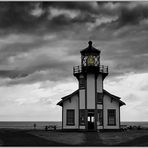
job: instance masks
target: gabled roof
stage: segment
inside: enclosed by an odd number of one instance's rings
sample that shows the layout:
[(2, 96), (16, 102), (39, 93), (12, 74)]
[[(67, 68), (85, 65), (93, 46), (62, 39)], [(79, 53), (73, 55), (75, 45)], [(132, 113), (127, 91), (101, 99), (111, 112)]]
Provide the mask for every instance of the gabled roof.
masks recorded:
[(69, 95), (66, 96), (61, 98), (62, 100), (61, 101), (56, 104), (62, 106), (63, 106), (63, 102), (64, 102), (73, 96), (77, 94), (78, 94), (78, 90), (75, 91)]
[(88, 42), (89, 46), (81, 51), (79, 52), (83, 55), (90, 54), (91, 53), (96, 54), (100, 54), (100, 50), (97, 49), (92, 46), (92, 41), (90, 41)]
[(113, 99), (119, 102), (120, 106), (125, 105), (127, 105), (122, 101), (120, 100), (121, 98), (112, 94), (107, 91), (103, 89), (103, 93), (108, 95)]
[[(114, 95), (103, 89), (103, 94), (107, 94), (108, 95), (113, 99), (118, 102), (119, 102), (120, 106), (125, 105), (125, 103), (119, 99), (121, 99), (121, 98)], [(79, 93), (77, 92), (80, 90), (77, 90), (75, 91), (69, 95), (66, 96), (61, 98), (62, 100), (61, 101), (57, 103), (57, 105), (62, 106), (63, 106), (63, 102), (64, 102), (69, 99), (73, 96)]]

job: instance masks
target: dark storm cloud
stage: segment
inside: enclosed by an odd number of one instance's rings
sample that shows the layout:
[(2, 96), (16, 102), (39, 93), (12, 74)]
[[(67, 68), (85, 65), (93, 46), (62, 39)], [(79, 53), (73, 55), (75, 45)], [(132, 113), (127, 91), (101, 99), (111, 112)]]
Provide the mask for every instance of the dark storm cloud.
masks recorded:
[(88, 13), (84, 14), (83, 13), (79, 15), (72, 20), (73, 23), (76, 23), (74, 22), (79, 23), (84, 23), (89, 22), (94, 23), (96, 19), (97, 18)]
[(3, 78), (9, 78), (9, 80), (2, 84), (8, 86), (20, 84), (29, 84), (39, 82), (48, 81), (46, 80), (53, 81), (59, 81), (69, 77), (71, 77), (71, 65), (73, 65), (74, 61), (70, 60), (67, 61), (57, 60), (52, 57), (50, 57), (46, 55), (40, 55), (27, 62), (23, 62), (22, 64), (19, 65), (21, 66), (16, 68), (18, 69), (10, 70), (0, 70), (0, 77)]
[(1, 64), (3, 63), (7, 63), (10, 57), (14, 57), (23, 53), (28, 53), (32, 50), (36, 50), (41, 47), (48, 42), (50, 41), (38, 40), (37, 38), (37, 40), (30, 43), (10, 43), (5, 45), (0, 51), (0, 60)]
[(129, 34), (127, 34), (125, 38), (120, 38), (113, 41), (106, 41), (103, 43), (102, 44), (101, 49), (103, 49), (102, 54), (103, 61), (108, 65), (109, 65), (111, 75), (122, 75), (126, 73), (132, 72), (137, 73), (144, 73), (148, 71), (148, 62), (147, 57), (148, 59), (148, 55), (147, 46), (148, 48), (147, 38), (148, 32), (145, 30), (144, 34), (139, 33), (141, 32), (135, 31), (130, 36), (130, 28), (129, 30)]
[(48, 8), (53, 7), (61, 9), (61, 8), (63, 9), (76, 10), (80, 10), (82, 12), (89, 12), (96, 13), (96, 9), (94, 9), (93, 2), (84, 2), (86, 1), (82, 2), (75, 2), (77, 1), (73, 2), (72, 1), (70, 2), (44, 2), (39, 5), (44, 9), (42, 10), (47, 10)]
[[(143, 3), (131, 2), (96, 2), (91, 2), (20, 2), (0, 2), (0, 36), (8, 36), (12, 34), (22, 35), (22, 34), (29, 35), (40, 38), (34, 40), (29, 43), (22, 43), (16, 42), (7, 44), (0, 48), (0, 63), (4, 65), (11, 65), (12, 68), (0, 69), (0, 77), (5, 78), (10, 78), (8, 85), (31, 83), (39, 81), (50, 80), (56, 81), (71, 76), (71, 68), (78, 61), (75, 59), (62, 61), (62, 59), (56, 59), (56, 57), (47, 55), (46, 56), (39, 52), (37, 56), (32, 55), (32, 59), (30, 61), (26, 56), (26, 60), (22, 59), (18, 60), (18, 56), (27, 53), (29, 58), (33, 49), (37, 52), (45, 46), (54, 47), (60, 47), (68, 48), (67, 53), (67, 58), (73, 55), (78, 57), (79, 51), (83, 49), (81, 43), (85, 40), (86, 43), (84, 47), (86, 49), (88, 38), (93, 39), (95, 43), (95, 47), (100, 49), (103, 53), (104, 59), (110, 63), (113, 63), (112, 68), (112, 75), (117, 75), (132, 71), (142, 72), (147, 70), (147, 56), (143, 56), (143, 54), (147, 54), (147, 31), (146, 25), (141, 26), (141, 22), (147, 19), (148, 15), (148, 7), (147, 2)], [(44, 35), (51, 35), (55, 33), (56, 38), (52, 40), (44, 40)], [(66, 41), (61, 44), (60, 41), (65, 40), (70, 41), (71, 45), (66, 44)], [(129, 40), (139, 36), (139, 39), (131, 41)], [(14, 58), (14, 63), (10, 63), (10, 58)], [(72, 16), (72, 11), (76, 15)], [(37, 15), (32, 13), (36, 11)], [(57, 52), (57, 56), (61, 54)], [(54, 46), (51, 45), (54, 41)], [(52, 12), (53, 9), (57, 11)]]
[(56, 59), (53, 57), (52, 57), (45, 55), (40, 55), (31, 60), (25, 63), (24, 63), (22, 70), (27, 72), (28, 73), (33, 73), (37, 71), (48, 70), (58, 70), (67, 71), (69, 69), (69, 65), (74, 62), (72, 60), (62, 61), (62, 59)]
[[(82, 11), (83, 10), (87, 12), (89, 9), (89, 11), (93, 10), (90, 6), (90, 4), (84, 2), (80, 3), (74, 2), (1, 2), (0, 5), (0, 34), (2, 35), (6, 35), (8, 32), (8, 34), (12, 32), (17, 33), (21, 32), (22, 33), (33, 33), (31, 32), (38, 33), (45, 33), (47, 29), (48, 30), (52, 32), (53, 31), (59, 27), (61, 27), (62, 29), (63, 26), (72, 24), (80, 20), (77, 19), (73, 20), (64, 15), (61, 15), (56, 17), (51, 20), (49, 20), (50, 15), (50, 9), (53, 8), (74, 10), (78, 10), (78, 9)], [(38, 8), (42, 9), (42, 13), (38, 16), (33, 15), (32, 12)], [(87, 21), (89, 21), (88, 18)]]
[(54, 71), (54, 70), (57, 71), (59, 70), (66, 71), (69, 69), (69, 64), (73, 61), (68, 61), (66, 62), (58, 60), (56, 60), (52, 58), (45, 55), (41, 55), (37, 57), (32, 60), (25, 62), (22, 63), (20, 67), (17, 67), (17, 69), (11, 70), (0, 70), (0, 76), (3, 77), (9, 77), (13, 79), (14, 78), (18, 78), (25, 77), (33, 73), (40, 71), (45, 71), (45, 72), (49, 70)]
[(28, 75), (26, 73), (20, 72), (16, 70), (0, 70), (0, 77), (3, 78), (9, 78), (13, 79), (16, 78), (25, 77)]
[(42, 12), (44, 13), (39, 17), (37, 17), (31, 14), (32, 11), (35, 10), (36, 6), (39, 3), (37, 2), (1, 2), (0, 5), (0, 34), (3, 35), (8, 34), (13, 32), (14, 33), (32, 33), (32, 32), (36, 33), (36, 31), (40, 31), (41, 26), (46, 22), (43, 22), (47, 19), (46, 12)]
[(30, 14), (30, 11), (34, 8), (34, 4), (33, 3), (21, 2), (1, 2), (0, 5), (0, 28), (5, 30), (1, 30), (1, 32), (5, 33), (13, 32), (17, 32), (19, 30), (24, 31), (22, 32), (28, 31), (36, 26), (37, 26), (37, 19), (35, 19), (35, 17)]
[[(31, 74), (30, 74), (27, 76), (19, 78), (18, 77), (14, 79), (12, 79), (3, 83), (3, 86), (9, 86), (23, 84), (31, 84), (39, 82), (46, 82), (47, 80), (51, 82), (56, 82), (66, 80), (66, 78), (72, 77), (71, 76), (70, 69), (69, 71), (65, 71), (61, 69), (54, 69), (56, 70), (51, 69), (48, 71), (49, 70), (44, 71), (46, 70), (42, 71), (37, 71)], [(20, 73), (22, 73), (21, 71)]]
[(147, 68), (148, 62), (148, 56), (142, 58), (141, 56), (137, 57), (128, 56), (128, 55), (126, 56), (120, 56), (114, 60), (115, 64), (113, 68), (111, 69), (110, 70), (111, 76), (122, 75), (123, 75), (127, 73), (144, 73), (148, 71), (148, 66)]
[[(67, 16), (62, 14), (62, 15), (57, 16), (52, 19), (51, 25), (54, 26), (56, 27), (54, 28), (61, 28), (61, 26), (67, 26), (71, 24), (71, 19)], [(61, 24), (59, 26), (56, 24)]]
[[(84, 25), (88, 22), (94, 22), (97, 17), (100, 16), (113, 16), (117, 15), (118, 17), (117, 21), (118, 25), (118, 27), (121, 26), (129, 24), (133, 25), (140, 22), (142, 20), (148, 17), (147, 9), (148, 11), (147, 6), (141, 5), (140, 4), (134, 7), (128, 7), (128, 5), (133, 5), (131, 4), (135, 2), (124, 2), (97, 2), (99, 3), (93, 2), (1, 2), (0, 5), (0, 34), (2, 35), (13, 32), (17, 33), (21, 32), (26, 33), (38, 33), (36, 34), (46, 33), (46, 31), (51, 31), (49, 32), (58, 31), (55, 29), (59, 28), (63, 28), (61, 27), (67, 26), (67, 29), (70, 29), (70, 26), (83, 21)], [(50, 15), (51, 17), (50, 9), (55, 8), (56, 8), (60, 10), (63, 9), (71, 11), (71, 10), (80, 11), (80, 15), (79, 15), (75, 18), (70, 18), (64, 14), (54, 17), (50, 20), (49, 19)], [(38, 16), (32, 14), (33, 10), (41, 9), (42, 13)]]
[(132, 25), (136, 25), (138, 24), (143, 20), (147, 18), (148, 18), (148, 6), (142, 5), (138, 5), (133, 8), (129, 8), (125, 7), (122, 8), (120, 13), (119, 18), (117, 21), (119, 21), (119, 26)]

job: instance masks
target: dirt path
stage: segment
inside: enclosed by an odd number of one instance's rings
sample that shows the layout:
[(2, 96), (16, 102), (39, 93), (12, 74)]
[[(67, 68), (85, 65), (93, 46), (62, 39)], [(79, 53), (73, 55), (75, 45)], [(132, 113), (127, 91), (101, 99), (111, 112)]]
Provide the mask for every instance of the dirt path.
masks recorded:
[(85, 135), (86, 136), (84, 145), (87, 146), (105, 146), (100, 138), (99, 133), (93, 132), (89, 132), (85, 133)]

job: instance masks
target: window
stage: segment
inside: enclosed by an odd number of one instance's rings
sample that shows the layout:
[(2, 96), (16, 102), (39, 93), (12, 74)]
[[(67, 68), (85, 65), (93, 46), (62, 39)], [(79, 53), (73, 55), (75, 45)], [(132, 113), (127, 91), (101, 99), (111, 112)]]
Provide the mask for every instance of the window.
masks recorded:
[(85, 79), (84, 78), (80, 78), (79, 81), (79, 87), (80, 89), (84, 89), (85, 87)]
[(108, 109), (108, 125), (116, 125), (116, 110), (114, 109)]
[(97, 93), (97, 102), (98, 104), (102, 104), (103, 102), (103, 93)]
[(85, 125), (85, 111), (86, 110), (82, 109), (80, 110), (79, 111), (79, 119), (80, 125)]
[(103, 110), (102, 109), (98, 109), (98, 118), (99, 126), (102, 126), (103, 124)]
[(74, 123), (74, 115), (75, 117), (74, 112), (74, 110), (67, 110), (67, 125), (74, 125), (75, 121)]

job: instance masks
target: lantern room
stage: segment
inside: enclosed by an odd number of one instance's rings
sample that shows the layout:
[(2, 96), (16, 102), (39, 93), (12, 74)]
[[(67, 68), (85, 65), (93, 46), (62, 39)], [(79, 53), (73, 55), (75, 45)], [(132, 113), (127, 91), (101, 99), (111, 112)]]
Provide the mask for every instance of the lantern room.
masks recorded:
[(91, 66), (99, 66), (100, 64), (100, 50), (97, 49), (92, 46), (92, 41), (89, 41), (88, 44), (89, 44), (87, 48), (86, 48), (80, 52), (81, 54), (81, 63), (82, 67)]

